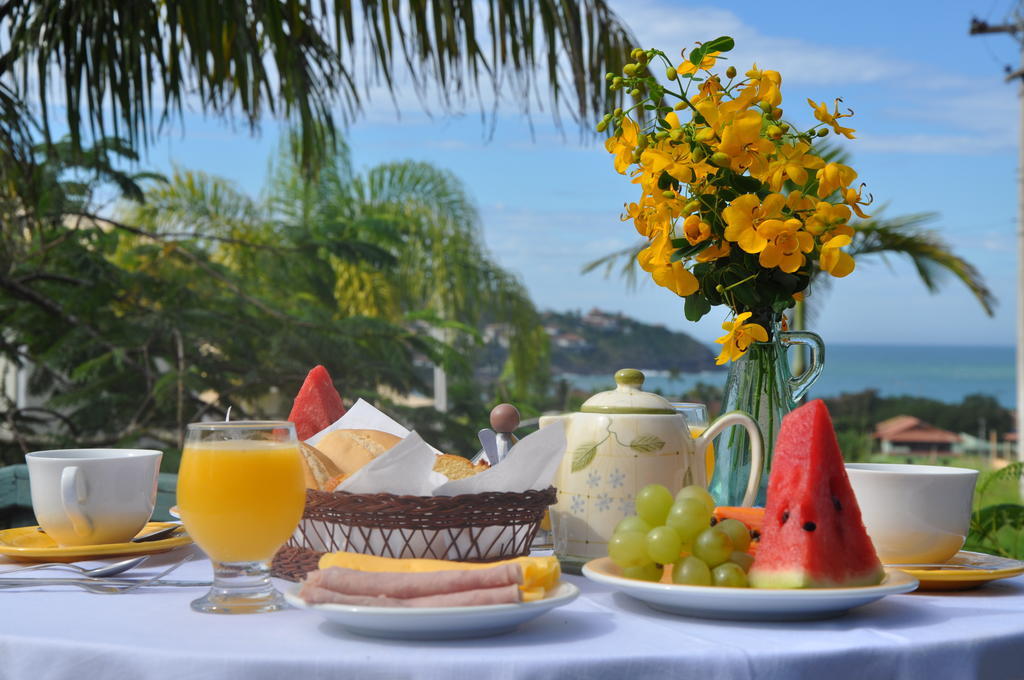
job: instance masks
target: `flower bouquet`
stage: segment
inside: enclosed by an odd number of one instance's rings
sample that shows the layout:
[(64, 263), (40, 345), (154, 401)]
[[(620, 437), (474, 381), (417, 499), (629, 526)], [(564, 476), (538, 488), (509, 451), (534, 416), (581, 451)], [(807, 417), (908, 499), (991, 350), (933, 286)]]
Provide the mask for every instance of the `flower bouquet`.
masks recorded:
[[(637, 202), (627, 204), (624, 216), (648, 242), (636, 258), (657, 284), (684, 298), (685, 318), (695, 322), (719, 304), (729, 309), (717, 363), (743, 363), (741, 370), (731, 369), (725, 407), (746, 409), (761, 423), (769, 452), (781, 419), (820, 372), (820, 363), (797, 378), (790, 375), (784, 346), (800, 342), (812, 345), (812, 365), (821, 355), (820, 340), (785, 332), (783, 313), (802, 300), (813, 277), (821, 271), (839, 279), (854, 271), (854, 259), (842, 249), (852, 242), (851, 216), (866, 217), (863, 185), (856, 186), (857, 172), (818, 149), (830, 134), (853, 138), (854, 130), (843, 125), (853, 111), (840, 111), (840, 98), (831, 107), (808, 99), (816, 123), (803, 129), (783, 117), (780, 73), (755, 66), (740, 76), (733, 65), (715, 73), (723, 54), (735, 46), (732, 38), (723, 37), (695, 46), (677, 65), (662, 51), (635, 49), (622, 74), (607, 74), (611, 90), (625, 90), (635, 103), (605, 115), (596, 127), (613, 132), (605, 144), (619, 173), (630, 175), (642, 192)], [(744, 456), (745, 435), (736, 433), (734, 454)], [(718, 445), (719, 463), (730, 465), (728, 446)], [(731, 494), (718, 489), (719, 502), (732, 504)]]

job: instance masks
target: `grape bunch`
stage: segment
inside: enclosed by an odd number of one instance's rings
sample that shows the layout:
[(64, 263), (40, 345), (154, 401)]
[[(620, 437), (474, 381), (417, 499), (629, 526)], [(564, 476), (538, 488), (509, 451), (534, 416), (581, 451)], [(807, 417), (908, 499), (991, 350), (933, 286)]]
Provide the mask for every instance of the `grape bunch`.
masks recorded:
[(624, 576), (648, 581), (660, 581), (663, 574), (663, 565), (672, 565), (672, 581), (677, 584), (710, 586), (747, 587), (747, 572), (754, 559), (747, 551), (751, 539), (748, 527), (738, 520), (730, 518), (711, 524), (714, 502), (710, 494), (700, 486), (686, 486), (674, 496), (664, 485), (652, 484), (641, 489), (635, 500), (636, 515), (627, 516), (618, 523), (609, 544), (609, 557), (621, 569)]

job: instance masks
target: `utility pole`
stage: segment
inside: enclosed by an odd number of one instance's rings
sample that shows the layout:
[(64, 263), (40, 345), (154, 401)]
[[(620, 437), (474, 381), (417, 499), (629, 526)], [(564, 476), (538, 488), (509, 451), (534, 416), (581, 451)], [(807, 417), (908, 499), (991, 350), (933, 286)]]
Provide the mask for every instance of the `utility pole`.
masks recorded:
[[(1015, 39), (1021, 47), (1021, 67), (1005, 76), (1007, 82), (1017, 81), (1020, 85), (1020, 95), (1022, 100), (1021, 115), (1021, 134), (1018, 151), (1018, 178), (1019, 184), (1017, 232), (1018, 246), (1018, 275), (1016, 331), (1016, 430), (1017, 434), (1016, 451), (1017, 460), (1024, 465), (1024, 10), (1019, 2), (1012, 23), (992, 25), (976, 18), (972, 19), (969, 31), (970, 36), (997, 33), (1006, 33)], [(1021, 495), (1024, 496), (1024, 475), (1020, 481)]]

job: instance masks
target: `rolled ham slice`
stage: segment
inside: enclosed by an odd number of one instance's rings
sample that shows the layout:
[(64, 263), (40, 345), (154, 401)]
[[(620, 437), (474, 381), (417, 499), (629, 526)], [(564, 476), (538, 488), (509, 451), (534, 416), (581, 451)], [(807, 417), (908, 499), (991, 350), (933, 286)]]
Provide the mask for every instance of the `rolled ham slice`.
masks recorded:
[(495, 588), (522, 584), (522, 571), (520, 565), (513, 563), (504, 563), (489, 568), (470, 570), (448, 570), (429, 572), (370, 572), (340, 567), (332, 567), (311, 572), (306, 577), (303, 590), (307, 587), (321, 588), (348, 595), (406, 599), (466, 591)]
[(312, 585), (307, 582), (303, 585), (299, 596), (309, 604), (335, 604), (382, 607), (447, 607), (476, 606), (515, 603), (520, 602), (520, 592), (518, 586), (513, 584), (496, 587), (467, 590), (416, 597), (400, 598), (382, 596), (354, 595), (343, 593)]

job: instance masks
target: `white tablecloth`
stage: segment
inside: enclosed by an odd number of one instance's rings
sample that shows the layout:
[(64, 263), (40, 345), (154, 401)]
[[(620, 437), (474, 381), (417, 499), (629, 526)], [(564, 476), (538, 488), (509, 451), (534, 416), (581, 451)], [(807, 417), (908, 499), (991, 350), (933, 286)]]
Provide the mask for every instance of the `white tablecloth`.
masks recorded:
[[(199, 589), (156, 589), (122, 595), (97, 595), (71, 589), (0, 590), (0, 680), (99, 679), (140, 680), (372, 680), (386, 678), (488, 679), (521, 678), (639, 680), (674, 678), (886, 679), (891, 678), (1024, 678), (1024, 577), (996, 581), (976, 590), (954, 593), (920, 593), (892, 596), (833, 620), (799, 623), (749, 623), (692, 619), (659, 613), (622, 594), (579, 577), (566, 576), (583, 590), (576, 602), (550, 612), (509, 634), (485, 639), (423, 642), (384, 641), (353, 636), (307, 611), (293, 610), (250, 616), (203, 615), (190, 611), (189, 602), (202, 593)], [(200, 559), (177, 570), (172, 578), (210, 578), (210, 563)], [(183, 552), (153, 556), (152, 560), (166, 564)]]

